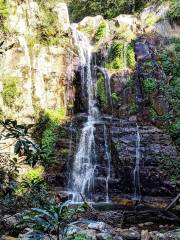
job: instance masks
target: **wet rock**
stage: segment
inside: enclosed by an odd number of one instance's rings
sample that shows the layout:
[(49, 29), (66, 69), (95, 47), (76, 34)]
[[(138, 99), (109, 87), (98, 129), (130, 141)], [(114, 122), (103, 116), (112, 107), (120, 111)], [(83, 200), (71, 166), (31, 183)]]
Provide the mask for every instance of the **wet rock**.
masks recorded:
[(112, 227), (103, 222), (93, 222), (95, 223), (90, 223), (88, 226), (89, 229), (92, 229), (97, 230), (102, 233), (112, 233), (113, 230)]
[(93, 240), (97, 240), (97, 234), (96, 230), (85, 230), (78, 233), (81, 234), (85, 235), (91, 239)]
[(146, 44), (142, 42), (137, 42), (135, 45), (135, 51), (136, 57), (138, 60), (141, 59), (149, 59), (151, 58), (151, 54), (149, 49), (147, 45), (148, 44)]

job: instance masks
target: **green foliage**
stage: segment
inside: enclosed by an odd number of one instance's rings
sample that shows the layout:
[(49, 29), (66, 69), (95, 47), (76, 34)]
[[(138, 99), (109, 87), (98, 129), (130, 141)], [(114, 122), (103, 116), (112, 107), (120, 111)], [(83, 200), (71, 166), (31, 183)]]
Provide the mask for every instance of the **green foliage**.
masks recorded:
[[(130, 42), (126, 44), (120, 41), (115, 41), (112, 45), (110, 51), (110, 55), (108, 60), (105, 65), (106, 65), (107, 68), (111, 70), (121, 70), (125, 68), (127, 64), (128, 67), (133, 68), (134, 68), (135, 64), (136, 64), (135, 59), (135, 55), (133, 46)], [(127, 60), (127, 63), (126, 62)]]
[(170, 18), (178, 22), (180, 22), (180, 0), (170, 0), (170, 10), (168, 14)]
[(154, 120), (158, 118), (158, 114), (157, 113), (154, 109), (155, 108), (150, 107), (149, 112), (150, 118)]
[(44, 127), (43, 128), (42, 138), (41, 141), (42, 147), (46, 149), (46, 154), (47, 158), (52, 157), (50, 156), (54, 155), (55, 145), (57, 141), (59, 135), (58, 134), (58, 130), (60, 126), (60, 125), (65, 118), (65, 113), (64, 108), (62, 108), (58, 110), (47, 109), (44, 114), (39, 124)]
[(147, 27), (153, 26), (157, 21), (158, 23), (159, 17), (153, 13), (152, 13), (150, 14), (149, 14), (145, 20), (145, 23)]
[(114, 42), (111, 47), (110, 52), (110, 56), (107, 63), (106, 62), (106, 67), (109, 69), (120, 70), (124, 68), (125, 67), (124, 58), (124, 44), (120, 42)]
[(180, 172), (180, 161), (176, 158), (164, 157), (160, 162), (160, 166), (163, 171), (167, 171), (169, 174), (168, 173), (169, 179), (174, 186), (175, 188), (178, 178), (179, 180)]
[(36, 41), (35, 42), (43, 44), (45, 46), (53, 45), (57, 45), (61, 43), (59, 42), (63, 42), (64, 43), (66, 37), (61, 29), (61, 27), (58, 20), (58, 16), (56, 12), (53, 11), (54, 6), (60, 1), (56, 0), (46, 1), (42, 0), (38, 0), (40, 8), (40, 21), (37, 27), (37, 34), (35, 38), (36, 39), (33, 39), (32, 40), (31, 45), (34, 44), (34, 40)]
[(97, 43), (98, 42), (105, 36), (106, 32), (106, 22), (104, 19), (100, 24), (96, 32), (95, 31), (94, 39)]
[(127, 61), (128, 67), (133, 68), (135, 67), (136, 63), (135, 57), (134, 46), (130, 43), (129, 45), (128, 43), (127, 50)]
[(128, 114), (131, 115), (136, 114), (138, 109), (137, 110), (137, 106), (136, 103), (132, 102), (128, 104)]
[(8, 10), (7, 1), (5, 0), (0, 0), (0, 20), (2, 20), (2, 19), (7, 17), (9, 13)]
[(107, 98), (105, 85), (105, 81), (104, 77), (102, 73), (97, 73), (96, 91), (96, 96), (98, 99), (101, 107), (103, 108), (107, 106)]
[[(73, 238), (72, 240), (89, 240), (92, 239), (84, 234), (76, 234)], [(71, 240), (71, 239), (70, 238), (70, 240)]]
[(154, 79), (148, 78), (150, 79), (144, 79), (143, 82), (143, 88), (145, 93), (150, 94), (156, 89), (156, 80)]
[[(106, 18), (111, 19), (117, 16), (122, 13), (132, 13), (132, 12), (134, 8), (134, 1), (130, 0), (106, 0), (102, 2), (103, 1), (97, 0), (88, 0), (85, 2), (82, 0), (69, 0), (68, 3), (69, 3), (69, 7), (71, 19), (74, 22), (78, 21), (82, 19), (86, 16), (92, 16), (101, 15), (105, 17)], [(143, 2), (142, 0), (141, 3)]]
[(51, 233), (53, 230), (56, 234), (56, 236), (58, 240), (60, 239), (60, 234), (62, 238), (63, 239), (66, 234), (67, 228), (69, 226), (73, 225), (72, 221), (76, 219), (77, 215), (85, 210), (87, 206), (85, 204), (76, 208), (70, 208), (69, 205), (69, 201), (66, 202), (59, 205), (50, 204), (47, 208), (43, 209), (39, 208), (33, 208), (24, 215), (22, 223), (24, 224), (25, 223), (30, 224), (33, 228), (33, 229), (48, 233)]
[(7, 33), (8, 31), (6, 24), (6, 20), (9, 14), (8, 3), (7, 5), (7, 0), (0, 0), (0, 31), (1, 29), (3, 33)]
[(20, 92), (18, 88), (19, 78), (12, 76), (5, 76), (3, 79), (3, 90), (2, 95), (4, 103), (8, 106), (11, 107), (13, 106), (15, 98), (19, 96), (20, 94)]
[(23, 125), (18, 125), (17, 122), (9, 119), (4, 120), (6, 121), (1, 121), (0, 123), (8, 133), (6, 135), (7, 138), (12, 137), (10, 138), (15, 138), (16, 140), (14, 144), (14, 151), (15, 155), (22, 156), (20, 157), (24, 156), (25, 157), (24, 161), (32, 166), (36, 166), (35, 165), (38, 161), (40, 162), (44, 162), (45, 154), (46, 150), (44, 149), (40, 146), (34, 143), (30, 140), (28, 138), (28, 132), (29, 128), (27, 126)]
[(119, 103), (121, 99), (117, 94), (118, 93), (112, 93), (112, 100), (113, 104), (118, 104)]
[(179, 116), (175, 118), (174, 118), (170, 125), (167, 128), (168, 131), (174, 141), (176, 145), (178, 150), (180, 150), (180, 117)]

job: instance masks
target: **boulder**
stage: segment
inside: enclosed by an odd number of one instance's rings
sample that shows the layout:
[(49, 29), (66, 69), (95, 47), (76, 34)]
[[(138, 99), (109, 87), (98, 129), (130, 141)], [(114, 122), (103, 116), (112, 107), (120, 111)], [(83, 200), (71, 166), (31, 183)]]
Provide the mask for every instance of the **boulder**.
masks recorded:
[(93, 222), (95, 223), (90, 223), (88, 226), (89, 229), (93, 229), (98, 231), (102, 233), (112, 233), (112, 229), (113, 231), (112, 227), (103, 222)]
[(137, 231), (130, 229), (123, 229), (120, 231), (120, 235), (124, 238), (122, 239), (131, 240), (140, 240), (141, 238), (140, 233)]

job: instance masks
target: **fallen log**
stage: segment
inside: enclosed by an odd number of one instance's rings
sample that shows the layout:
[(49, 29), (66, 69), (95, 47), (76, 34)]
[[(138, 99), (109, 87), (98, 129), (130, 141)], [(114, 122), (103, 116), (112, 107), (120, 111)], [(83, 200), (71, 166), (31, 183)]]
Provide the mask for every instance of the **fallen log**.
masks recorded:
[(167, 211), (171, 209), (175, 206), (176, 206), (176, 204), (178, 201), (180, 197), (180, 192), (171, 202), (171, 203), (166, 206), (165, 210)]

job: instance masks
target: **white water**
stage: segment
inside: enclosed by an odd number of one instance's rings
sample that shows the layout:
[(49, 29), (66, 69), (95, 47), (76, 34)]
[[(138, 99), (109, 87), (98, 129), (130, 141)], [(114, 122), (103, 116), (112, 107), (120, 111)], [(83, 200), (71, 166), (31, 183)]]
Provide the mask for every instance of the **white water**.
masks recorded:
[(134, 175), (134, 197), (132, 197), (136, 200), (139, 200), (140, 198), (140, 170), (139, 170), (141, 155), (140, 148), (141, 142), (141, 138), (139, 130), (139, 126), (137, 124), (137, 129), (136, 146), (136, 163), (135, 168), (133, 173)]
[(109, 180), (111, 176), (111, 154), (108, 142), (107, 134), (108, 135), (106, 126), (104, 123), (104, 133), (105, 149), (105, 157), (107, 160), (107, 170), (106, 185), (106, 202), (108, 203), (110, 201), (109, 196)]
[(85, 197), (87, 201), (93, 201), (94, 183), (94, 176), (96, 165), (95, 141), (94, 136), (95, 127), (94, 126), (95, 120), (98, 120), (99, 112), (96, 106), (96, 102), (94, 94), (95, 89), (94, 88), (94, 84), (92, 76), (91, 66), (91, 62), (92, 54), (91, 52), (92, 48), (90, 44), (88, 39), (84, 35), (84, 34), (76, 30), (76, 25), (73, 25), (72, 28), (73, 36), (75, 44), (78, 49), (80, 59), (81, 71), (81, 82), (83, 91), (87, 91), (88, 101), (88, 119), (83, 128), (81, 133), (80, 140), (73, 167), (72, 178), (72, 189), (73, 195), (72, 202), (80, 202), (82, 201), (80, 193)]

